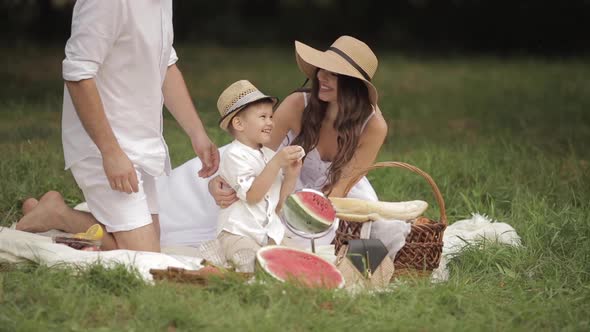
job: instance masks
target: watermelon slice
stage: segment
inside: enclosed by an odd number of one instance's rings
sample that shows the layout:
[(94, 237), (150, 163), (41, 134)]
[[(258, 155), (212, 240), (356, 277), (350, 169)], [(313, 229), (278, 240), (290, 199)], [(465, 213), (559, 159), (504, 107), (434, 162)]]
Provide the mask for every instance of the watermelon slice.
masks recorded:
[(291, 281), (308, 287), (341, 288), (344, 286), (344, 278), (336, 266), (325, 259), (315, 254), (305, 251), (277, 245), (273, 245), (263, 247), (257, 251), (257, 260), (261, 268), (273, 277), (281, 281)]
[(331, 226), (334, 221), (336, 216), (336, 212), (329, 199), (319, 194), (312, 191), (299, 191), (288, 196), (284, 208), (284, 215), (290, 225), (300, 231), (307, 233), (317, 233), (325, 231)]

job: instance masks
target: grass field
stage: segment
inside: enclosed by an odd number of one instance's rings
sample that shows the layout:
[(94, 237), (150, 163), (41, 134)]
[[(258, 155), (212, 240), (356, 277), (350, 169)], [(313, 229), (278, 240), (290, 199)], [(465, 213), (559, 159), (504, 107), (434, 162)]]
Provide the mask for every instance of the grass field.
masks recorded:
[[(469, 217), (475, 211), (513, 226), (522, 238), (523, 247), (517, 248), (488, 244), (482, 249), (469, 248), (450, 263), (450, 280), (443, 284), (431, 284), (423, 280), (402, 284), (390, 293), (352, 297), (338, 292), (312, 291), (276, 284), (246, 286), (236, 282), (219, 282), (206, 289), (174, 284), (147, 285), (122, 268), (106, 270), (98, 265), (87, 270), (49, 268), (33, 265), (0, 265), (0, 330), (67, 330), (164, 330), (175, 327), (179, 330), (304, 330), (447, 331), (500, 330), (587, 331), (590, 325), (590, 58), (565, 59), (513, 58), (411, 57), (398, 54), (380, 54), (380, 66), (374, 82), (380, 92), (380, 105), (389, 123), (389, 133), (378, 159), (402, 161), (418, 166), (432, 176), (442, 191), (450, 222)], [(60, 131), (60, 115), (63, 86), (60, 76), (62, 48), (3, 50), (0, 81), (0, 225), (7, 226), (19, 219), (21, 199), (50, 190), (61, 190), (70, 205), (84, 200), (70, 173), (63, 171)], [(283, 97), (303, 82), (291, 50), (198, 48), (178, 47), (182, 68), (195, 102), (215, 141), (221, 145), (230, 139), (217, 128), (215, 104), (219, 93), (232, 81), (247, 78), (266, 92)], [(384, 169), (368, 174), (382, 200), (397, 201), (422, 198), (432, 204), (427, 213), (436, 220), (439, 214), (431, 190), (421, 177), (400, 169)], [(170, 116), (166, 115), (165, 132), (174, 166), (194, 157), (187, 138)]]

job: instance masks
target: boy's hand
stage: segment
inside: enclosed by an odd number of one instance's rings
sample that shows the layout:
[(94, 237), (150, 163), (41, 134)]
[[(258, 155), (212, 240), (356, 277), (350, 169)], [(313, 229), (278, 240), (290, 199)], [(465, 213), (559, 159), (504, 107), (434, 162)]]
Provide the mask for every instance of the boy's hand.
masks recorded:
[(138, 181), (135, 169), (133, 164), (125, 153), (120, 149), (118, 149), (111, 153), (103, 153), (102, 157), (104, 170), (110, 185), (113, 190), (118, 191), (125, 192), (129, 194), (133, 192), (138, 192)]
[(219, 152), (215, 144), (211, 141), (207, 135), (200, 135), (190, 139), (194, 150), (197, 155), (201, 160), (202, 164), (202, 168), (198, 171), (198, 176), (202, 178), (206, 178), (214, 174), (217, 170), (219, 166), (219, 161), (220, 159)]
[(295, 145), (287, 146), (275, 154), (273, 158), (279, 165), (283, 169), (290, 166), (290, 164), (297, 161), (301, 161), (305, 153), (302, 147)]
[(284, 174), (286, 178), (288, 178), (295, 177), (295, 178), (299, 177), (299, 176), (302, 166), (303, 163), (301, 159), (300, 159), (290, 163), (287, 167), (284, 168)]

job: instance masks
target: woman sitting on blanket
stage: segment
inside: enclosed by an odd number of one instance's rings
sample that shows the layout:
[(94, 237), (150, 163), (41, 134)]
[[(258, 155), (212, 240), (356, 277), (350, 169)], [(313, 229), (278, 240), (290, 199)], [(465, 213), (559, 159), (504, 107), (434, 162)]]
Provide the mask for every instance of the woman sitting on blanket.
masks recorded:
[[(311, 82), (311, 88), (290, 94), (279, 106), (273, 116), (274, 126), (268, 147), (274, 150), (281, 149), (288, 145), (301, 145), (307, 153), (295, 189), (308, 188), (320, 190), (331, 196), (342, 197), (353, 173), (369, 166), (374, 162), (387, 135), (387, 125), (377, 105), (377, 92), (371, 81), (378, 64), (377, 58), (366, 44), (350, 36), (342, 36), (336, 40), (328, 50), (322, 52), (295, 41), (297, 65)], [(195, 158), (174, 169), (169, 177), (158, 179), (158, 191), (160, 203), (161, 246), (182, 245), (196, 246), (215, 237), (217, 215), (220, 207), (225, 208), (237, 200), (235, 192), (217, 175), (209, 183), (195, 176), (201, 165), (199, 159)], [(367, 179), (363, 178), (353, 187), (347, 196), (369, 200), (378, 200), (375, 192)], [(286, 233), (285, 245), (305, 246), (308, 241), (296, 241), (292, 234)], [(334, 234), (329, 234), (317, 243), (328, 244), (333, 240)]]

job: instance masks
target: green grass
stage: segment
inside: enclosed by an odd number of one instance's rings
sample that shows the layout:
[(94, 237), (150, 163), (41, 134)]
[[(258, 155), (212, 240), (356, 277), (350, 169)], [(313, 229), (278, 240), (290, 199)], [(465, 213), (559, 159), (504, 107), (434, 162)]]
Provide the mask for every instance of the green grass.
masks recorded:
[[(0, 330), (165, 330), (173, 326), (180, 330), (408, 330), (412, 331), (437, 330), (551, 330), (582, 331), (590, 329), (590, 126), (590, 59), (492, 58), (413, 58), (397, 54), (380, 54), (380, 67), (374, 83), (380, 90), (380, 106), (389, 122), (389, 134), (378, 160), (405, 161), (429, 173), (441, 189), (450, 222), (469, 217), (475, 211), (512, 225), (522, 238), (523, 246), (518, 248), (487, 244), (482, 248), (470, 247), (450, 263), (450, 281), (433, 285), (423, 280), (401, 283), (391, 293), (353, 297), (337, 292), (305, 290), (279, 284), (243, 285), (234, 281), (220, 281), (205, 289), (187, 285), (170, 284), (146, 285), (122, 267), (108, 270), (96, 265), (89, 270), (49, 268), (33, 265), (0, 265)], [(29, 49), (9, 50), (1, 54), (0, 127), (0, 225), (8, 225), (20, 218), (20, 200), (52, 189), (61, 191), (72, 206), (84, 200), (70, 173), (63, 171), (60, 131), (60, 114), (63, 85), (59, 78), (62, 49)], [(229, 137), (216, 128), (218, 93), (235, 80), (247, 78), (266, 92), (283, 97), (303, 82), (291, 50), (198, 48), (179, 46), (180, 64), (192, 94), (213, 139), (220, 145), (229, 141)], [(432, 204), (427, 213), (437, 220), (439, 212), (430, 189), (424, 179), (403, 169), (380, 169), (368, 174), (382, 200), (424, 199)], [(194, 157), (189, 141), (168, 114), (164, 128), (174, 166)]]

